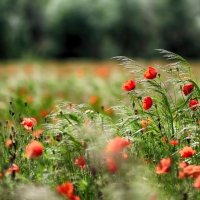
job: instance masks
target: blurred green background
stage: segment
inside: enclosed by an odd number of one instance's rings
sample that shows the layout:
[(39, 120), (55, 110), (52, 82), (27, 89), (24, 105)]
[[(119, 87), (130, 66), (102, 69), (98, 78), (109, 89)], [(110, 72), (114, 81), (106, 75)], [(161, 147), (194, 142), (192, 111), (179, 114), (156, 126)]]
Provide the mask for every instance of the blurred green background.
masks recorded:
[(186, 58), (197, 59), (200, 57), (200, 8), (198, 0), (163, 0), (161, 1), (155, 0), (59, 0), (0, 0), (0, 60), (17, 59), (59, 59), (75, 58), (98, 59), (108, 59), (113, 56), (122, 55), (137, 58), (152, 58), (159, 55), (154, 49), (162, 48), (176, 53)]

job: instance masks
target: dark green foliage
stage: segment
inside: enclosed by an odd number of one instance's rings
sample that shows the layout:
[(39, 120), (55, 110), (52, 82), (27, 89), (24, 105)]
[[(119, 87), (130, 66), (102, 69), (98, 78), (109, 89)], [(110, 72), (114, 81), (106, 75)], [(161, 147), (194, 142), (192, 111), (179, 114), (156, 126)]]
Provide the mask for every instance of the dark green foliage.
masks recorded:
[(55, 58), (59, 59), (72, 57), (75, 58), (90, 58), (105, 59), (118, 55), (124, 55), (134, 57), (138, 57), (149, 58), (158, 55), (151, 49), (163, 48), (178, 53), (185, 57), (198, 58), (200, 48), (199, 45), (199, 25), (198, 20), (199, 18), (198, 1), (180, 0), (175, 1), (171, 0), (158, 1), (154, 0), (150, 1), (144, 0), (143, 1), (131, 0), (118, 1), (114, 0), (107, 1), (97, 0), (87, 0), (83, 1), (63, 0), (58, 1), (50, 0), (35, 1), (23, 0), (19, 0), (14, 2), (10, 0), (0, 2), (0, 26), (1, 30), (0, 35), (0, 59), (41, 58)]
[[(200, 32), (197, 22), (196, 12), (192, 12), (191, 13), (189, 8), (191, 7), (195, 11), (195, 7), (191, 5), (189, 1), (181, 0), (174, 1), (172, 0), (165, 0), (161, 6), (157, 6), (158, 10), (160, 16), (162, 16), (159, 21), (160, 24), (158, 25), (159, 33), (164, 48), (169, 50), (173, 52), (178, 52), (178, 54), (183, 55), (185, 56), (183, 57), (198, 57), (200, 48), (199, 47), (198, 43), (200, 42), (199, 36)], [(191, 49), (190, 46), (191, 44), (193, 44)]]

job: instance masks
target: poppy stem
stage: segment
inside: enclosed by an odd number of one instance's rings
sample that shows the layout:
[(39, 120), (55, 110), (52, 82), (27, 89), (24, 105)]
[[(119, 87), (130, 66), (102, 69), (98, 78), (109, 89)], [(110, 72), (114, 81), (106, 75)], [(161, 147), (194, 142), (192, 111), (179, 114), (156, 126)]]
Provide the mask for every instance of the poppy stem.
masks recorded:
[(188, 200), (188, 194), (184, 192), (183, 195), (183, 200)]

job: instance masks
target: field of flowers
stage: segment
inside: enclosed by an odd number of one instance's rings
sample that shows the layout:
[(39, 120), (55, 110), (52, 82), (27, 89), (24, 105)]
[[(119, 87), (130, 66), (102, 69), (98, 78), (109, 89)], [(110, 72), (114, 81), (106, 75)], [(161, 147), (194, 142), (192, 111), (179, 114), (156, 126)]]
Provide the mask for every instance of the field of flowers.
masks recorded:
[(43, 63), (5, 63), (0, 65), (0, 132), (1, 157), (0, 162), (0, 199), (4, 200), (48, 200), (66, 199), (75, 200), (131, 200), (135, 199), (142, 200), (183, 200), (200, 199), (200, 163), (199, 159), (200, 147), (200, 123), (199, 106), (200, 90), (197, 79), (194, 75), (198, 70), (191, 68), (189, 63), (180, 56), (164, 50), (160, 50), (161, 55), (167, 59), (156, 63), (140, 61), (136, 62), (126, 57), (116, 57), (113, 61), (99, 63), (93, 62), (70, 62), (59, 64), (55, 62)]

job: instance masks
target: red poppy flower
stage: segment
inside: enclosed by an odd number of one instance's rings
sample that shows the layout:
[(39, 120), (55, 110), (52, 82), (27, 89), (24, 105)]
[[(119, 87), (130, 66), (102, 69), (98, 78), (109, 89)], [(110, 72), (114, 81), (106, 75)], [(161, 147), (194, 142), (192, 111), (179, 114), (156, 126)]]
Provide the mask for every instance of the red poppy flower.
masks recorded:
[(160, 162), (156, 167), (156, 173), (159, 174), (163, 174), (168, 172), (171, 164), (172, 163), (172, 159), (170, 158), (165, 158), (160, 161)]
[(125, 159), (129, 158), (128, 157), (128, 154), (125, 152), (122, 153), (122, 158)]
[(99, 100), (97, 96), (91, 96), (89, 99), (90, 104), (96, 104), (98, 101)]
[(190, 100), (189, 105), (190, 108), (194, 111), (196, 111), (198, 109), (199, 105), (197, 104), (199, 104), (197, 99), (192, 99), (194, 100)]
[(187, 163), (183, 161), (182, 160), (179, 164), (180, 169), (181, 168), (185, 168), (187, 165)]
[(135, 81), (131, 80), (129, 80), (123, 83), (125, 84), (122, 85), (122, 89), (126, 91), (130, 91), (134, 89), (135, 89), (136, 85)]
[(37, 122), (35, 118), (23, 118), (23, 121), (21, 123), (24, 127), (26, 130), (31, 131), (33, 126), (34, 126), (38, 123)]
[(142, 130), (145, 131), (146, 131), (146, 127), (148, 124), (149, 123), (145, 120), (141, 120), (140, 123), (142, 126)]
[(106, 165), (107, 163), (106, 168), (109, 172), (114, 173), (118, 170), (118, 167), (115, 161), (112, 157), (106, 157)]
[(13, 146), (12, 145), (12, 140), (8, 139), (6, 142), (6, 146), (9, 147)]
[(178, 144), (178, 140), (172, 140), (169, 142), (172, 146), (176, 146)]
[(178, 178), (181, 179), (185, 178), (185, 175), (183, 171), (182, 170), (178, 172)]
[(130, 146), (130, 142), (127, 140), (120, 137), (116, 137), (108, 143), (106, 147), (106, 152), (110, 153), (117, 154), (121, 151), (127, 146)]
[(163, 137), (161, 138), (164, 143), (166, 143), (168, 141), (166, 137)]
[(33, 102), (33, 97), (31, 96), (27, 96), (26, 99), (27, 103), (30, 104)]
[(75, 165), (79, 166), (81, 168), (85, 168), (86, 167), (85, 160), (83, 156), (79, 157), (79, 158), (75, 160)]
[(71, 182), (65, 182), (59, 186), (56, 187), (57, 192), (64, 196), (69, 197), (67, 198), (71, 198), (73, 195), (74, 186), (73, 185)]
[(144, 110), (147, 110), (151, 108), (153, 103), (153, 101), (151, 97), (147, 97), (143, 99), (143, 105), (142, 106)]
[(26, 147), (26, 158), (36, 158), (42, 155), (43, 151), (43, 149), (44, 149), (42, 144), (39, 142), (35, 140), (31, 141)]
[(80, 200), (80, 198), (78, 196), (74, 195), (74, 187), (72, 183), (70, 182), (65, 182), (59, 186), (56, 187), (57, 192), (66, 197), (70, 199), (71, 200)]
[(3, 175), (4, 174), (0, 173), (0, 179), (3, 178)]
[(99, 76), (105, 77), (109, 75), (110, 73), (109, 67), (107, 66), (100, 66), (96, 68), (96, 71)]
[(110, 107), (109, 107), (105, 109), (105, 111), (108, 115), (112, 115), (114, 112), (114, 110)]
[(19, 168), (16, 164), (12, 164), (12, 168), (11, 166), (7, 171), (6, 169), (6, 173), (12, 173), (14, 171), (16, 173), (17, 173), (21, 170)]
[(71, 195), (73, 196), (69, 199), (72, 200), (81, 200), (80, 197), (79, 197), (75, 195)]
[(48, 114), (48, 111), (44, 109), (40, 111), (40, 115), (45, 118)]
[(195, 181), (193, 185), (194, 188), (199, 189), (200, 189), (200, 174)]
[(181, 157), (186, 158), (193, 156), (195, 153), (195, 152), (191, 147), (187, 146), (185, 147), (179, 152), (181, 156)]
[(192, 165), (188, 165), (187, 167), (187, 165), (180, 171), (179, 172), (179, 178), (183, 178), (187, 177), (194, 178), (198, 177), (200, 174), (200, 166)]
[(184, 167), (182, 171), (183, 172), (185, 177), (195, 178), (200, 175), (200, 166), (193, 165), (189, 165), (185, 167)]
[(186, 96), (191, 93), (194, 87), (195, 86), (191, 83), (187, 84), (182, 87), (182, 90), (185, 96)]
[(157, 76), (157, 72), (153, 67), (149, 66), (147, 70), (145, 71), (144, 76), (146, 79), (153, 79)]

